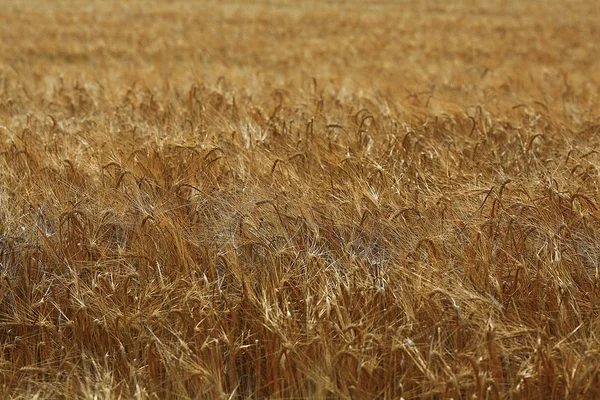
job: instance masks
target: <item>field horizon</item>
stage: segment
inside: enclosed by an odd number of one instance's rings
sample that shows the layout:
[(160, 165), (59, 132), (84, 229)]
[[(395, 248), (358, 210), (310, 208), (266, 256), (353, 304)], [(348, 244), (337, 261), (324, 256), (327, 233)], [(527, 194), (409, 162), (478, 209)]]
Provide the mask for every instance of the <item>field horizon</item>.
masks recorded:
[(600, 107), (600, 7), (593, 1), (554, 2), (462, 1), (453, 3), (376, 1), (294, 2), (288, 0), (243, 2), (140, 0), (92, 2), (34, 0), (20, 3), (0, 1), (0, 297), (0, 395), (4, 398), (87, 398), (94, 399), (245, 398), (592, 398), (600, 396), (600, 209)]

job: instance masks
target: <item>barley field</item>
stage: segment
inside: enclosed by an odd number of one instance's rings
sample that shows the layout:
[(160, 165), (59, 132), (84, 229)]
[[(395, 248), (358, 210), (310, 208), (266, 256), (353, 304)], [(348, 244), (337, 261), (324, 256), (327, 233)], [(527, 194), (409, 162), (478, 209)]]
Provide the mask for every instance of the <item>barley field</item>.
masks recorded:
[(600, 6), (594, 1), (490, 0), (438, 1), (152, 1), (0, 0), (0, 397), (28, 399), (192, 399), (269, 398), (403, 399), (600, 398)]

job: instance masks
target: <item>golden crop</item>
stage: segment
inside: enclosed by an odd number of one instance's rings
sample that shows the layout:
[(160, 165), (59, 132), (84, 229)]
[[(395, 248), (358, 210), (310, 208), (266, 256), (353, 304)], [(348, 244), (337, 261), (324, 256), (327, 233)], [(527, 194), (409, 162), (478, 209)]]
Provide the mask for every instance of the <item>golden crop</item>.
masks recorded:
[(591, 398), (600, 396), (600, 275), (600, 117), (600, 12), (594, 0), (562, 2), (502, 0), (447, 2), (342, 1), (320, 2), (281, 0), (248, 2), (184, 1), (1, 1), (0, 21), (0, 389), (2, 398), (479, 398)]

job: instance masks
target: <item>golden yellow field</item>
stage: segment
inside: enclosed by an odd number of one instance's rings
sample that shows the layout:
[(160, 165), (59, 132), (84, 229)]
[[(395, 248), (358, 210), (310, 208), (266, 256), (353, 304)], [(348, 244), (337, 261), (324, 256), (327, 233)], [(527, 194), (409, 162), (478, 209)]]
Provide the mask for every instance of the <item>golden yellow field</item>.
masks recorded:
[(279, 398), (407, 399), (592, 398), (600, 396), (600, 7), (595, 0), (563, 1), (529, 0), (399, 1), (152, 1), (0, 0), (0, 398), (88, 398), (92, 399)]

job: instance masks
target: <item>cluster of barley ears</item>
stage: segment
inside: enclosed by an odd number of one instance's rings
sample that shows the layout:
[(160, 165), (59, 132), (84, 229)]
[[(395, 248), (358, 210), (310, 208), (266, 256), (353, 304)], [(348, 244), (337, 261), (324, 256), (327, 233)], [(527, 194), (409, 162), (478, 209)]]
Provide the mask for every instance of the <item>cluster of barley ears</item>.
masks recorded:
[[(131, 24), (157, 21), (153, 28), (129, 27), (129, 35), (158, 47), (137, 47), (113, 19), (97, 10), (83, 17), (44, 9), (29, 16), (65, 36), (66, 48), (49, 39), (33, 47), (17, 40), (12, 45), (24, 59), (3, 57), (0, 72), (0, 385), (3, 396), (49, 398), (417, 398), (592, 397), (600, 395), (598, 301), (600, 297), (599, 122), (595, 109), (598, 81), (585, 81), (561, 59), (532, 45), (534, 60), (545, 60), (551, 81), (496, 63), (516, 74), (501, 85), (501, 72), (490, 82), (485, 68), (475, 71), (443, 66), (443, 45), (429, 39), (426, 19), (404, 21), (414, 35), (405, 41), (408, 51), (421, 42), (435, 58), (432, 71), (465, 81), (462, 87), (440, 82), (441, 89), (377, 89), (360, 85), (371, 64), (361, 58), (381, 59), (381, 74), (391, 77), (379, 27), (394, 24), (381, 4), (365, 16), (347, 17), (375, 32), (328, 46), (356, 56), (356, 65), (342, 66), (302, 33), (273, 27), (283, 41), (300, 41), (305, 47), (259, 56), (251, 46), (233, 53), (217, 21), (200, 26), (217, 43), (199, 50), (224, 77), (167, 78), (160, 74), (178, 70), (155, 36), (164, 31), (179, 39), (184, 60), (201, 62), (186, 44), (199, 40), (186, 31), (173, 33), (168, 23), (175, 20), (192, 29), (197, 20), (162, 3), (155, 13), (129, 14)], [(215, 18), (237, 33), (245, 23), (249, 42), (267, 43), (273, 19), (304, 24), (324, 34), (353, 34), (351, 29), (333, 18), (330, 9), (297, 15), (288, 10), (263, 17), (213, 6)], [(439, 18), (436, 9), (422, 12), (456, 32), (485, 30), (486, 24)], [(255, 56), (266, 70), (287, 77), (283, 84), (248, 73), (236, 63), (245, 60), (258, 72)], [(64, 22), (89, 18), (89, 34), (79, 38)], [(329, 69), (329, 81), (309, 77), (312, 62)], [(538, 26), (534, 15), (528, 39), (542, 28), (544, 44), (551, 37), (552, 25)], [(165, 70), (132, 74), (124, 60)], [(444, 50), (462, 60), (472, 57), (453, 41)], [(485, 17), (492, 28), (513, 27), (502, 18)], [(96, 31), (106, 47), (85, 47)], [(298, 72), (286, 72), (290, 54), (298, 61)], [(434, 78), (424, 71), (414, 87)], [(349, 68), (353, 82), (342, 79), (342, 69)], [(541, 96), (534, 100), (523, 94), (529, 90)], [(584, 28), (571, 34), (587, 37)]]

